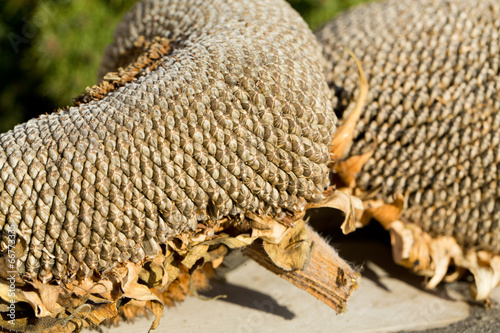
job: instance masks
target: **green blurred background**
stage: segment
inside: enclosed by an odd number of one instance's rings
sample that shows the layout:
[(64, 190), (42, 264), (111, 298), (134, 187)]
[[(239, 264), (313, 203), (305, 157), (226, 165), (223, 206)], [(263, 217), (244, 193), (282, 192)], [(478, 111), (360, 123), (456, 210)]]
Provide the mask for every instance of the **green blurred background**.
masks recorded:
[[(98, 66), (104, 49), (111, 41), (113, 30), (123, 15), (133, 4), (136, 0), (2, 0), (0, 6), (0, 84), (0, 133), (10, 129), (15, 125), (44, 113), (48, 113), (59, 107), (63, 107), (72, 104), (72, 98), (78, 96), (87, 87), (96, 83)], [(313, 30), (316, 29), (340, 11), (367, 0), (287, 0), (303, 16)]]

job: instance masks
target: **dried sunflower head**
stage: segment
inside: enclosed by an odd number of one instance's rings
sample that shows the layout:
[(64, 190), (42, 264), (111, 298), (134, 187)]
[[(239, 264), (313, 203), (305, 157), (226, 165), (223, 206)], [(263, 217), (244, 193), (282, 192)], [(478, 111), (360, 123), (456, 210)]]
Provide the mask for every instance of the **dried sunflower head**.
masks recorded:
[[(204, 285), (204, 277), (217, 267), (228, 250), (253, 245), (248, 254), (341, 311), (355, 286), (357, 275), (315, 234), (306, 227), (302, 219), (306, 208), (321, 206), (345, 207), (347, 198), (328, 186), (329, 145), (335, 132), (336, 118), (330, 111), (329, 93), (322, 71), (323, 62), (319, 46), (301, 18), (283, 1), (215, 1), (143, 0), (136, 5), (119, 26), (103, 61), (103, 81), (75, 100), (76, 106), (29, 121), (0, 136), (0, 257), (6, 270), (0, 272), (0, 308), (4, 315), (0, 323), (6, 329), (20, 328), (31, 331), (77, 331), (83, 327), (124, 316), (129, 319), (148, 308), (157, 316), (151, 328), (157, 327), (163, 306)], [(15, 302), (16, 315), (11, 322), (7, 316), (10, 302)]]
[[(497, 1), (477, 0), (398, 1), (390, 0), (358, 7), (340, 16), (316, 32), (329, 63), (327, 72), (335, 111), (341, 118), (342, 126), (351, 126), (352, 144), (335, 152), (344, 158), (335, 167), (344, 186), (364, 200), (366, 210), (361, 225), (373, 217), (381, 222), (391, 233), (395, 260), (421, 274), (432, 276), (427, 286), (433, 287), (443, 279), (456, 279), (464, 269), (471, 271), (476, 279), (475, 297), (483, 300), (500, 281), (500, 118), (499, 19), (500, 7)], [(344, 47), (351, 50), (360, 61), (369, 84), (366, 108), (361, 112), (353, 112), (357, 78), (355, 63), (344, 56)], [(449, 264), (458, 270), (447, 277)]]

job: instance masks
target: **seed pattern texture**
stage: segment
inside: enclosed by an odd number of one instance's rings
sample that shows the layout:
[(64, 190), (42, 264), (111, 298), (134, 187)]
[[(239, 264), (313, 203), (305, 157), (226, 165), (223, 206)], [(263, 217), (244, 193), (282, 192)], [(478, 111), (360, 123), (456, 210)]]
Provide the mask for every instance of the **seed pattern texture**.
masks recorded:
[[(200, 260), (219, 264), (228, 249), (247, 245), (260, 236), (275, 243), (263, 242), (267, 253), (276, 252), (273, 262), (281, 268), (296, 269), (297, 257), (304, 262), (313, 243), (303, 241), (307, 233), (296, 228), (308, 205), (317, 205), (325, 200), (330, 158), (328, 148), (338, 120), (330, 110), (329, 90), (322, 71), (324, 63), (319, 45), (303, 20), (282, 0), (144, 0), (137, 3), (117, 28), (114, 41), (104, 56), (101, 71), (104, 81), (74, 101), (76, 106), (31, 120), (0, 136), (0, 259), (5, 261), (13, 245), (10, 230), (16, 229), (16, 262), (18, 301), (31, 304), (38, 320), (26, 330), (70, 331), (68, 321), (74, 322), (74, 331), (118, 314), (118, 308), (125, 304), (124, 317), (129, 318), (146, 305), (157, 317), (151, 328), (157, 327), (164, 301), (161, 291), (172, 292), (174, 299), (182, 299), (190, 276), (194, 276)], [(294, 248), (280, 247), (279, 239), (294, 239)], [(351, 277), (346, 284), (347, 295), (356, 288)], [(182, 295), (178, 298), (171, 289), (177, 284)], [(292, 260), (274, 261), (289, 252)], [(10, 329), (11, 325), (1, 320), (0, 325)], [(119, 305), (121, 297), (132, 301)], [(8, 303), (7, 296), (0, 291), (1, 298)], [(0, 282), (7, 278), (0, 272)]]
[(34, 119), (0, 136), (0, 222), (16, 224), (29, 243), (29, 250), (20, 261), (19, 271), (45, 282), (55, 279), (66, 279), (76, 273), (87, 275), (93, 270), (103, 270), (113, 263), (130, 260), (136, 263), (158, 250), (158, 244), (185, 230), (194, 230), (198, 222), (213, 220), (250, 211), (278, 215), (284, 211), (299, 211), (306, 201), (318, 201), (326, 184), (327, 145), (335, 128), (335, 118), (327, 114), (326, 87), (318, 70), (320, 59), (315, 43), (301, 19), (280, 2), (255, 1), (245, 2), (203, 1), (143, 1), (136, 6), (118, 29), (116, 46), (109, 53), (126, 51), (127, 43), (143, 35), (146, 39), (159, 35), (173, 40), (173, 51), (157, 69), (98, 101)]
[(353, 144), (347, 156), (360, 155), (374, 148), (373, 154), (356, 178), (356, 185), (370, 196), (391, 202), (393, 194), (399, 193), (407, 197), (403, 218), (416, 223), (432, 235), (452, 235), (462, 247), (482, 249), (500, 253), (500, 55), (500, 22), (498, 18), (500, 7), (496, 1), (472, 1), (464, 0), (406, 1), (387, 1), (359, 7), (341, 15), (317, 32), (329, 62), (329, 83), (333, 93), (334, 111), (345, 118), (352, 109), (358, 86), (356, 68), (340, 47), (347, 46), (361, 62), (369, 83), (369, 92), (367, 105), (356, 126)]

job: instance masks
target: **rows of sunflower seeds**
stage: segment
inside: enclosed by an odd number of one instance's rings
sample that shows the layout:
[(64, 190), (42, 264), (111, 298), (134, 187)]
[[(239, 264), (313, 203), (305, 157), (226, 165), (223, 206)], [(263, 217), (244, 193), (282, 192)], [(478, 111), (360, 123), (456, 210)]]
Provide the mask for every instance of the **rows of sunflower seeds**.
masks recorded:
[(140, 35), (150, 38), (159, 35), (173, 40), (173, 51), (158, 67), (100, 100), (31, 120), (0, 136), (0, 212), (1, 248), (6, 250), (8, 242), (5, 225), (16, 225), (27, 246), (18, 261), (18, 271), (46, 283), (54, 278), (69, 282), (78, 276), (88, 276), (94, 269), (101, 272), (125, 261), (139, 262), (158, 253), (159, 246), (175, 235), (196, 229), (199, 222), (209, 226), (224, 216), (239, 216), (248, 211), (283, 218), (286, 213), (300, 212), (307, 201), (319, 201), (327, 181), (328, 144), (335, 129), (336, 118), (329, 112), (328, 89), (323, 82), (319, 49), (305, 23), (279, 1), (258, 1), (248, 2), (156, 0), (139, 2), (117, 31), (117, 45), (131, 44)]
[(356, 68), (341, 47), (350, 48), (361, 62), (369, 81), (368, 103), (356, 127), (353, 146), (348, 155), (352, 156), (373, 150), (373, 154), (356, 179), (358, 185), (369, 197), (391, 202), (393, 193), (405, 194), (407, 200), (403, 218), (416, 223), (432, 235), (446, 235), (455, 237), (460, 245), (467, 248), (474, 247), (500, 253), (500, 100), (499, 96), (500, 88), (500, 5), (497, 1), (483, 0), (426, 0), (417, 2), (409, 0), (390, 0), (354, 9), (342, 15), (318, 31), (317, 35), (322, 43), (330, 65), (328, 81), (333, 92), (337, 114), (346, 116), (352, 109), (358, 86)]

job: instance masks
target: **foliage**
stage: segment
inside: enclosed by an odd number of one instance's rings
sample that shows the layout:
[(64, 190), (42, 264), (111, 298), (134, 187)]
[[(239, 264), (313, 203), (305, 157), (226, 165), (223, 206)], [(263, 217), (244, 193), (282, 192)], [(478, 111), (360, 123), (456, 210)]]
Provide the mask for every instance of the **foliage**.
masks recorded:
[[(3, 0), (0, 6), (0, 74), (3, 79), (0, 83), (0, 133), (8, 130), (16, 124), (41, 114), (51, 112), (56, 108), (72, 104), (72, 99), (84, 91), (85, 87), (96, 83), (98, 66), (105, 47), (111, 41), (114, 28), (126, 11), (131, 7), (136, 0)], [(289, 0), (290, 4), (303, 15), (304, 19), (315, 29), (335, 15), (339, 11), (352, 5), (366, 0)]]
[(317, 29), (333, 17), (338, 13), (352, 6), (373, 0), (287, 0), (302, 16), (309, 25), (313, 31)]

